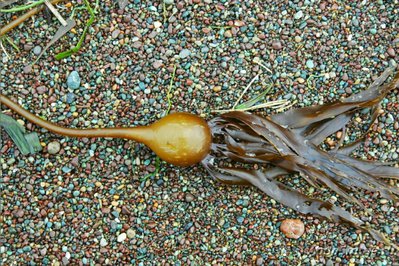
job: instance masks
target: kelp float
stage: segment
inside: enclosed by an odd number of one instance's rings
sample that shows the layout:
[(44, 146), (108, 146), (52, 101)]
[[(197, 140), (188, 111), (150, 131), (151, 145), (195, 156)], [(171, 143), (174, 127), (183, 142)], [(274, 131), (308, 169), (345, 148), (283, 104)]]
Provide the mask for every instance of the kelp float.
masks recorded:
[(379, 102), (392, 90), (399, 86), (399, 72), (389, 84), (386, 79), (393, 73), (394, 69), (388, 69), (371, 84), (367, 90), (336, 102), (291, 110), (268, 117), (262, 117), (245, 112), (233, 111), (217, 116), (208, 123), (193, 115), (185, 113), (174, 113), (149, 126), (130, 128), (80, 129), (65, 128), (41, 119), (27, 111), (5, 96), (0, 94), (0, 101), (11, 109), (32, 122), (57, 134), (75, 137), (107, 137), (131, 139), (148, 145), (161, 159), (179, 166), (187, 166), (200, 162), (215, 180), (228, 184), (254, 185), (277, 201), (301, 213), (316, 215), (341, 224), (347, 224), (367, 232), (377, 240), (398, 248), (381, 233), (371, 228), (364, 222), (343, 209), (329, 202), (309, 197), (279, 182), (278, 177), (296, 172), (315, 188), (328, 187), (350, 202), (364, 208), (361, 202), (349, 193), (356, 193), (358, 188), (380, 193), (385, 198), (396, 201), (399, 194), (399, 189), (385, 182), (380, 178), (399, 178), (399, 169), (380, 162), (365, 161), (350, 157), (349, 154), (362, 143), (365, 135), (352, 143), (342, 146), (330, 151), (324, 151), (319, 146), (327, 137), (339, 130), (344, 129), (355, 113), (364, 108), (370, 108), (372, 123), (377, 119)]

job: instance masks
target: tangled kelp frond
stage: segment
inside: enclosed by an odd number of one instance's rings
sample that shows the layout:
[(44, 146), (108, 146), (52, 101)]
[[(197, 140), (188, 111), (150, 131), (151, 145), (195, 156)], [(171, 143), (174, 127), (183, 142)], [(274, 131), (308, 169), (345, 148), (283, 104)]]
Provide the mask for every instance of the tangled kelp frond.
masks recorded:
[[(235, 111), (223, 114), (210, 121), (214, 143), (212, 147), (212, 153), (205, 158), (202, 163), (212, 176), (219, 181), (230, 184), (252, 184), (277, 201), (304, 214), (311, 214), (330, 219), (335, 222), (347, 224), (370, 233), (377, 240), (398, 247), (385, 238), (383, 234), (369, 227), (362, 221), (343, 209), (331, 203), (309, 197), (288, 187), (275, 178), (292, 173), (297, 173), (313, 186), (319, 188), (326, 186), (350, 202), (364, 208), (361, 202), (352, 195), (362, 189), (374, 192), (379, 192), (385, 198), (396, 201), (399, 194), (399, 189), (384, 182), (380, 177), (399, 178), (399, 169), (379, 162), (364, 161), (348, 156), (362, 141), (364, 136), (352, 143), (331, 151), (325, 151), (317, 146), (327, 137), (339, 130), (343, 129), (357, 111), (363, 108), (372, 108), (371, 122), (378, 117), (378, 104), (388, 92), (396, 88), (399, 84), (399, 72), (390, 83), (384, 84), (394, 69), (388, 69), (365, 91), (337, 102), (291, 110), (265, 118), (252, 114)], [(215, 160), (227, 158), (241, 166), (217, 166)]]

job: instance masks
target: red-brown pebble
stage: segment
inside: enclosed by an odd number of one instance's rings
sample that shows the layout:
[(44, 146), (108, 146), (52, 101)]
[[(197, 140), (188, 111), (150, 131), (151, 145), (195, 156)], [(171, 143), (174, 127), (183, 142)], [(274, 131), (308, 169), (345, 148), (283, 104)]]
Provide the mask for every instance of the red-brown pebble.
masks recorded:
[(287, 238), (291, 238), (296, 239), (300, 238), (303, 234), (305, 230), (304, 224), (301, 220), (297, 219), (287, 219), (283, 221), (280, 227), (280, 229)]

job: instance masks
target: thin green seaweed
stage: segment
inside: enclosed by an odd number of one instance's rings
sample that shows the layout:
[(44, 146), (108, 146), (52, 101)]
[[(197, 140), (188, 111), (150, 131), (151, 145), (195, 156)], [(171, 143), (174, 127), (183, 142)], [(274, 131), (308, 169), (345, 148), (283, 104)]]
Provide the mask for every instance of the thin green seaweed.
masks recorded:
[(84, 0), (85, 5), (90, 15), (90, 17), (77, 44), (77, 45), (72, 48), (68, 50), (57, 54), (55, 57), (58, 60), (60, 60), (70, 56), (75, 53), (77, 53), (80, 49), (85, 39), (87, 32), (89, 28), (93, 23), (95, 19), (95, 14), (96, 10), (93, 10), (87, 0)]

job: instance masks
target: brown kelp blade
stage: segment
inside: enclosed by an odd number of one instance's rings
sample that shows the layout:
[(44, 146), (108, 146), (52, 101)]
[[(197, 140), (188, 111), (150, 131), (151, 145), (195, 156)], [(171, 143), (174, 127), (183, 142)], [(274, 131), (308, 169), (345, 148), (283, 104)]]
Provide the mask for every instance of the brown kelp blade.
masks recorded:
[[(349, 153), (363, 140), (365, 134), (352, 145), (350, 144), (329, 152), (321, 150), (318, 146), (328, 136), (341, 129), (345, 128), (355, 112), (362, 108), (372, 107), (371, 118), (372, 124), (378, 116), (377, 104), (384, 96), (399, 85), (399, 72), (390, 83), (383, 84), (393, 70), (389, 68), (370, 86), (368, 90), (337, 102), (325, 105), (290, 110), (285, 113), (265, 118), (249, 113), (233, 111), (220, 115), (209, 122), (213, 137), (212, 153), (205, 158), (202, 163), (212, 176), (219, 181), (230, 184), (251, 184), (257, 187), (276, 200), (304, 214), (314, 214), (341, 223), (345, 223), (368, 232), (377, 240), (390, 244), (388, 240), (380, 233), (367, 226), (361, 221), (342, 209), (330, 203), (308, 197), (287, 187), (282, 183), (277, 181), (275, 177), (292, 173), (298, 173), (310, 184), (317, 188), (326, 187), (353, 203), (364, 208), (362, 204), (354, 195), (358, 194), (361, 189), (380, 193), (383, 197), (393, 200), (397, 200), (399, 189), (383, 181), (381, 177), (398, 178), (399, 174), (398, 168), (375, 162), (364, 161), (349, 157)], [(219, 161), (225, 157), (229, 167), (217, 166), (215, 160)]]
[(354, 108), (367, 107), (373, 106), (382, 100), (388, 92), (394, 89), (399, 85), (399, 71), (391, 82), (385, 86), (381, 86), (393, 72), (394, 68), (388, 68), (385, 72), (370, 85), (368, 89), (360, 93), (351, 96), (340, 101), (323, 105), (319, 105), (289, 110), (283, 113), (275, 114), (270, 117), (272, 120), (285, 127), (294, 128), (300, 128), (325, 119), (330, 119), (336, 116), (354, 109)]
[(204, 160), (204, 166), (212, 176), (217, 180), (224, 182), (234, 180), (231, 184), (246, 184), (248, 183), (254, 185), (270, 197), (283, 204), (303, 214), (310, 214), (315, 215), (321, 218), (326, 218), (334, 222), (342, 224), (347, 224), (351, 226), (362, 230), (369, 233), (376, 240), (399, 249), (396, 245), (392, 244), (382, 233), (375, 230), (364, 224), (364, 222), (350, 214), (350, 213), (339, 207), (332, 204), (332, 203), (312, 198), (291, 189), (280, 182), (274, 180), (274, 177), (281, 175), (278, 169), (274, 172), (276, 168), (273, 168), (272, 172), (267, 171), (263, 172), (259, 170), (251, 170), (240, 168), (217, 168), (212, 165), (206, 160)]

